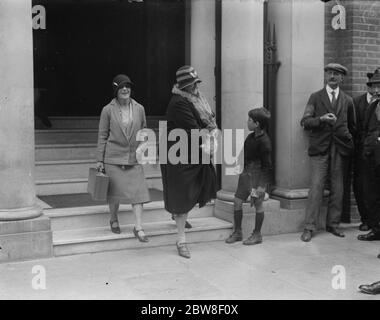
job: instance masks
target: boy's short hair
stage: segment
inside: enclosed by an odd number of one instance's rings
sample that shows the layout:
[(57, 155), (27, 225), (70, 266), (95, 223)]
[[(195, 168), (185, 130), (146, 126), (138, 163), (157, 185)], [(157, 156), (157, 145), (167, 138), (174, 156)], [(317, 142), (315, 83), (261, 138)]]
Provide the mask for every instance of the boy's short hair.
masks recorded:
[(264, 108), (260, 107), (262, 108), (257, 108), (253, 109), (248, 112), (248, 115), (253, 121), (258, 122), (261, 128), (264, 129), (268, 128), (269, 124), (269, 120), (271, 116), (270, 111), (265, 108)]

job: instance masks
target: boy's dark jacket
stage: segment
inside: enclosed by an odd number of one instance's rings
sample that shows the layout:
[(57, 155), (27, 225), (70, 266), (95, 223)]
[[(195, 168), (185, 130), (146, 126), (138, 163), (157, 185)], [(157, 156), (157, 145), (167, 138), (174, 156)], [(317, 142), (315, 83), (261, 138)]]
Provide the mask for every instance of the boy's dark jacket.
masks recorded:
[[(322, 155), (327, 154), (327, 153), (332, 142), (334, 141), (340, 154), (344, 156), (352, 155), (354, 148), (353, 135), (356, 129), (356, 117), (352, 98), (345, 93), (340, 88), (336, 106), (336, 110), (334, 110), (331, 104), (325, 87), (323, 89), (312, 94), (311, 95), (307, 104), (301, 123), (305, 130), (309, 130), (310, 134), (308, 154), (311, 156)], [(335, 113), (337, 120), (333, 126), (320, 120), (320, 117), (327, 113)]]

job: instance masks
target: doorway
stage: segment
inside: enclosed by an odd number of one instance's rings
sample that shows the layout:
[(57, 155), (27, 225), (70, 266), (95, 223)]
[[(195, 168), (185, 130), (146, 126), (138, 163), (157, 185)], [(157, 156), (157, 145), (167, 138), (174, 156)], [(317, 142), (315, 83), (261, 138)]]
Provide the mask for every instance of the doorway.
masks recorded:
[(144, 106), (147, 116), (164, 116), (171, 93), (171, 88), (175, 81), (175, 72), (185, 61), (189, 49), (187, 44), (188, 38), (186, 24), (187, 19), (186, 0), (145, 0), (141, 2), (130, 2), (126, 0), (33, 0), (32, 5), (43, 5), (46, 10), (46, 29), (33, 30), (34, 62), (34, 79), (36, 91), (39, 97), (35, 104), (37, 113), (49, 116), (99, 116), (101, 110), (112, 98), (111, 82), (114, 76), (120, 73), (126, 73), (134, 83), (133, 97)]

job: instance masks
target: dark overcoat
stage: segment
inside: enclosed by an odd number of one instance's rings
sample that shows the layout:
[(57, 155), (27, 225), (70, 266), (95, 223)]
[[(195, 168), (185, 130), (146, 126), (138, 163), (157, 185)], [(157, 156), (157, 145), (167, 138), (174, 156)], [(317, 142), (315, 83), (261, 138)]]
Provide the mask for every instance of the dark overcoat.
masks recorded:
[[(326, 89), (325, 87), (323, 89), (311, 95), (308, 102), (302, 119), (301, 124), (305, 129), (310, 131), (309, 138), (309, 147), (308, 152), (309, 156), (322, 155), (327, 153), (332, 142), (335, 142), (338, 152), (343, 156), (347, 156), (353, 154), (354, 148), (353, 135), (356, 129), (356, 117), (352, 98), (345, 93), (340, 89), (339, 95), (337, 101), (336, 108), (334, 109), (330, 102)], [(320, 117), (327, 113), (332, 113), (336, 115), (337, 119), (334, 125), (329, 125), (328, 123), (320, 121)]]
[[(166, 138), (167, 146), (167, 156), (170, 152), (170, 148), (180, 140), (168, 141), (167, 137), (173, 129), (182, 129), (186, 132), (186, 136), (188, 143), (186, 161), (181, 161), (177, 164), (172, 164), (168, 156), (167, 164), (161, 164), (165, 209), (172, 214), (184, 214), (188, 212), (198, 203), (200, 207), (204, 206), (208, 201), (216, 197), (216, 174), (215, 169), (212, 163), (202, 164), (202, 153), (199, 149), (199, 159), (198, 164), (191, 160), (191, 129), (204, 129), (205, 127), (200, 118), (193, 104), (180, 95), (174, 94), (171, 99), (168, 106), (166, 115), (167, 125), (167, 135), (163, 135), (162, 139)], [(199, 140), (192, 142), (199, 144)], [(184, 152), (183, 148), (180, 152)]]
[(371, 103), (368, 107), (365, 113), (364, 122), (364, 156), (369, 157), (374, 155), (374, 158), (376, 166), (380, 166), (380, 122), (377, 118), (376, 111), (377, 108), (380, 108), (380, 99), (377, 99)]
[(361, 95), (354, 98), (353, 99), (356, 115), (357, 124), (356, 128), (357, 128), (355, 137), (355, 141), (356, 151), (359, 155), (362, 151), (365, 137), (365, 130), (364, 126), (365, 120), (365, 116), (368, 108), (367, 93)]

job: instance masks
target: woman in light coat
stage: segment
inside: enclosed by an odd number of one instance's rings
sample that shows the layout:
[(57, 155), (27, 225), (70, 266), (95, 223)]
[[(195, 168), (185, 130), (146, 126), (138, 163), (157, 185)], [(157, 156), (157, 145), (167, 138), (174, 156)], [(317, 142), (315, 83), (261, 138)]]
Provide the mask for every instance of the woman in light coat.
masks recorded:
[(121, 233), (117, 214), (120, 203), (127, 204), (132, 204), (133, 211), (136, 219), (133, 231), (137, 239), (142, 242), (147, 242), (148, 239), (143, 230), (141, 223), (141, 217), (143, 209), (143, 204), (150, 201), (149, 193), (142, 166), (136, 159), (136, 151), (139, 152), (141, 148), (141, 142), (136, 139), (137, 133), (142, 129), (146, 127), (146, 120), (144, 107), (131, 98), (131, 90), (132, 82), (128, 76), (121, 74), (116, 76), (113, 80), (112, 86), (114, 91), (114, 97), (110, 103), (104, 107), (101, 113), (99, 127), (97, 157), (97, 166), (99, 170), (105, 170), (106, 174), (110, 177), (110, 183), (108, 193), (108, 202), (111, 216), (110, 221), (111, 231), (115, 233)]

